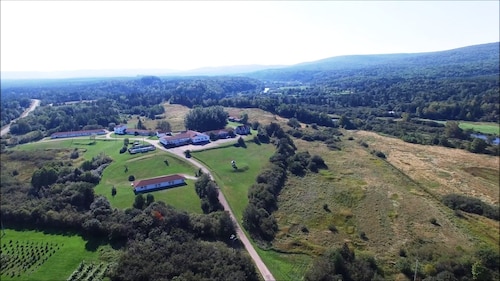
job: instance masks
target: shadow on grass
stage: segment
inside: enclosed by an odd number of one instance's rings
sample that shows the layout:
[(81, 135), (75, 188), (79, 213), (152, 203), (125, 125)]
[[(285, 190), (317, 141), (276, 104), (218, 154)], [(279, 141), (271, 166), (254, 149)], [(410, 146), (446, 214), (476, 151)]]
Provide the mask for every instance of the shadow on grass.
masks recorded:
[(249, 167), (247, 166), (243, 166), (245, 167), (234, 169), (232, 169), (232, 172), (237, 173), (245, 172), (245, 171), (249, 170)]

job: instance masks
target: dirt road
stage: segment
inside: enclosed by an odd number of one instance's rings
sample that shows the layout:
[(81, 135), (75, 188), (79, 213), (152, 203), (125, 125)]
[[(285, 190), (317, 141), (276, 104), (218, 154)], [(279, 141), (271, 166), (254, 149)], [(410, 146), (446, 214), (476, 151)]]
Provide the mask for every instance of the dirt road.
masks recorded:
[[(262, 260), (251, 243), (246, 235), (243, 231), (228, 203), (223, 193), (219, 191), (219, 200), (232, 219), (235, 225), (238, 238), (245, 247), (250, 256), (253, 260), (255, 264), (261, 275), (265, 281), (276, 281), (272, 274)], [(160, 149), (176, 155), (184, 159), (199, 168), (213, 180), (213, 176), (212, 175), (206, 166), (199, 162), (195, 159), (191, 158), (186, 158), (183, 152), (187, 149), (194, 150), (198, 150), (208, 148), (205, 146), (193, 146), (189, 148), (185, 147), (180, 147), (169, 149), (167, 149), (160, 144), (159, 141), (151, 140), (145, 140)], [(215, 141), (214, 144), (218, 144)], [(227, 139), (230, 140), (235, 140), (233, 139)]]
[(21, 115), (21, 116), (11, 121), (10, 124), (6, 125), (5, 127), (1, 129), (0, 134), (0, 136), (4, 136), (3, 135), (8, 133), (10, 129), (10, 125), (14, 122), (20, 119), (25, 117), (37, 107), (40, 105), (40, 100), (36, 99), (31, 99), (32, 102), (29, 108), (24, 111)]

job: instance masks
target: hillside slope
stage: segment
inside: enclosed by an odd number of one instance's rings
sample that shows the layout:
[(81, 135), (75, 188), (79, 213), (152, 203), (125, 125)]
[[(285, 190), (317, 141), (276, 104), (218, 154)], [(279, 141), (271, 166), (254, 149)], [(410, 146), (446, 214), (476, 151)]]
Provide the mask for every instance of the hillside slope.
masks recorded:
[(406, 77), (422, 76), (443, 77), (462, 77), (494, 75), (499, 73), (499, 42), (471, 46), (444, 51), (420, 53), (371, 55), (356, 55), (333, 57), (311, 62), (303, 63), (288, 67), (277, 69), (269, 69), (248, 74), (245, 76), (266, 80), (276, 80), (280, 81), (295, 80), (303, 82), (309, 82), (315, 80), (338, 78), (348, 76), (380, 75)]

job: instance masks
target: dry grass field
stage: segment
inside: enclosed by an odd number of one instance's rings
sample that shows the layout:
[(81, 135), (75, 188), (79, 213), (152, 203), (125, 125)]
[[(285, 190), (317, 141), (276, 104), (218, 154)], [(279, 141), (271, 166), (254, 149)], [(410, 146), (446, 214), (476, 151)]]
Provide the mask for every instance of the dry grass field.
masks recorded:
[[(432, 260), (447, 259), (458, 259), (465, 253), (471, 253), (479, 243), (486, 243), (498, 249), (498, 222), (478, 216), (466, 214), (461, 219), (440, 202), (441, 194), (460, 193), (481, 198), (486, 202), (498, 204), (498, 158), (440, 147), (423, 146), (406, 143), (400, 140), (360, 131), (356, 132), (347, 131), (342, 139), (342, 151), (331, 151), (322, 143), (293, 139), (300, 151), (307, 150), (312, 154), (321, 155), (328, 166), (327, 170), (301, 177), (290, 176), (279, 197), (279, 210), (275, 213), (279, 226), (279, 232), (273, 244), (276, 250), (292, 253), (303, 253), (314, 256), (331, 247), (339, 247), (347, 240), (357, 251), (371, 253), (383, 264), (387, 273), (397, 273), (395, 266), (402, 249), (417, 255), (433, 255)], [(370, 154), (371, 149), (380, 150), (388, 156), (385, 160)], [(360, 146), (360, 141), (367, 143), (368, 147)]]

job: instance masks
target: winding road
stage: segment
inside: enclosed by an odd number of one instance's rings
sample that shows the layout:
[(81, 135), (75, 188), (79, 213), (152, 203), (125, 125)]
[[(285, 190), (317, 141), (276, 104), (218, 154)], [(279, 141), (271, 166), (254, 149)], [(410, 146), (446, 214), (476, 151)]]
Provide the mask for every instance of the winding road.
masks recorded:
[[(236, 234), (254, 262), (262, 277), (266, 281), (275, 281), (275, 279), (256, 251), (240, 225), (229, 205), (223, 193), (219, 191), (218, 199), (230, 216), (234, 223), (236, 230)], [(167, 149), (156, 140), (147, 140), (141, 139), (147, 142), (162, 150), (175, 155), (189, 162), (199, 168), (213, 180), (214, 179), (209, 169), (203, 164), (192, 158), (185, 158), (184, 153), (185, 149), (195, 150), (199, 150), (208, 148), (208, 146), (198, 146), (180, 147), (169, 149)], [(25, 117), (31, 112), (35, 110), (40, 104), (40, 100), (36, 99), (32, 99), (32, 102), (29, 108), (24, 111), (19, 118), (17, 118), (1, 129), (0, 137), (8, 133), (10, 129), (10, 125), (17, 120)], [(227, 142), (235, 139), (223, 139), (225, 140), (220, 140), (216, 143), (211, 143), (208, 145), (218, 145), (222, 142)], [(112, 139), (111, 135), (112, 131), (106, 134), (106, 139)], [(133, 139), (142, 140), (138, 138), (130, 138)]]
[(31, 99), (32, 102), (31, 103), (30, 107), (23, 112), (20, 117), (17, 118), (13, 120), (7, 125), (3, 128), (1, 129), (0, 136), (2, 136), (6, 134), (10, 131), (10, 126), (16, 121), (27, 116), (29, 113), (35, 110), (35, 108), (39, 106), (41, 101), (38, 99)]
[[(274, 281), (276, 280), (258, 254), (243, 230), (230, 207), (223, 193), (219, 191), (218, 199), (233, 220), (238, 238), (241, 242), (253, 260), (262, 277), (266, 281)], [(152, 140), (139, 138), (129, 138), (132, 140), (143, 140), (162, 150), (175, 155), (189, 162), (199, 168), (213, 180), (214, 179), (210, 171), (206, 166), (194, 159), (185, 157), (184, 152), (186, 149), (195, 150), (207, 149), (207, 146), (194, 146), (192, 145), (188, 147), (185, 146), (167, 149), (156, 140)], [(218, 145), (220, 141), (225, 142), (230, 141), (235, 139), (224, 139), (209, 144)], [(106, 135), (106, 139), (113, 139), (111, 136), (112, 132), (111, 132)]]

